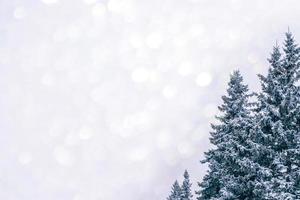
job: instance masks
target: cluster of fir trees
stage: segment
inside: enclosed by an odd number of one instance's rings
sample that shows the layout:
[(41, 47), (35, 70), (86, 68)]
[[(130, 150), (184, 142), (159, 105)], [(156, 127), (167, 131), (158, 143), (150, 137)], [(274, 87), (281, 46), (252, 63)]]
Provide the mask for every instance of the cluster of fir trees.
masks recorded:
[[(300, 199), (300, 87), (298, 83), (300, 76), (300, 50), (291, 33), (288, 30), (282, 49), (276, 44), (268, 60), (269, 64), (268, 72), (266, 76), (258, 75), (261, 83), (261, 90), (258, 94), (250, 93), (247, 85), (243, 83), (243, 78), (239, 71), (235, 71), (231, 74), (226, 95), (222, 96), (223, 104), (218, 107), (221, 113), (217, 118), (218, 123), (212, 125), (212, 130), (210, 140), (214, 148), (205, 153), (205, 159), (201, 162), (208, 164), (208, 170), (202, 181), (198, 183), (199, 189), (196, 193), (197, 200), (289, 200)], [(252, 102), (250, 100), (253, 95), (257, 98)], [(177, 198), (170, 198), (171, 196), (167, 200), (174, 200)]]
[(166, 199), (169, 200), (191, 200), (193, 196), (191, 190), (191, 185), (188, 172), (185, 169), (184, 176), (183, 174), (184, 178), (182, 185), (180, 186), (177, 180), (174, 183), (172, 187), (172, 190), (170, 196)]

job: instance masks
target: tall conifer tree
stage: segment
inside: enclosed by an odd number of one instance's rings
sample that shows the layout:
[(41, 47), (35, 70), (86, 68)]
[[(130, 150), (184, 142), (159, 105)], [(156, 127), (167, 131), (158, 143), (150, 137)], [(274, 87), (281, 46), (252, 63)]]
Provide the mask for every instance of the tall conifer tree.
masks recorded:
[(251, 184), (252, 176), (252, 162), (250, 158), (252, 145), (249, 142), (249, 132), (252, 120), (249, 98), (248, 86), (243, 83), (243, 79), (239, 71), (235, 71), (231, 76), (228, 84), (227, 95), (222, 97), (223, 103), (218, 109), (223, 113), (217, 117), (219, 124), (215, 125), (212, 125), (213, 132), (211, 132), (211, 143), (215, 145), (215, 148), (205, 153), (206, 158), (202, 163), (208, 163), (209, 170), (207, 175), (204, 177), (203, 182), (199, 183), (200, 191), (196, 192), (198, 195), (198, 200), (216, 199), (251, 199), (253, 184)]
[(258, 181), (264, 186), (264, 199), (299, 199), (299, 180), (300, 154), (299, 150), (300, 116), (300, 101), (299, 88), (296, 84), (299, 76), (299, 49), (294, 40), (292, 34), (288, 31), (284, 45), (284, 56), (282, 57), (278, 46), (274, 47), (273, 51), (269, 60), (270, 66), (267, 76), (259, 75), (262, 87), (262, 91), (258, 97), (258, 106), (256, 118), (257, 123), (253, 130), (253, 139), (256, 145), (254, 161), (258, 163), (264, 170), (265, 174), (269, 174)]

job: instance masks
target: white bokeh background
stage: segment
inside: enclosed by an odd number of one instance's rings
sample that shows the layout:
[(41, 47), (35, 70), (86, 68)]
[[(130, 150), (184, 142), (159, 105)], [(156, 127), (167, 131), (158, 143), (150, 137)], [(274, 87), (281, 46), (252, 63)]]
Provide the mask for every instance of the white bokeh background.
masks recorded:
[(259, 84), (256, 74), (265, 72), (267, 68), (266, 58), (276, 41), (282, 42), (285, 30), (289, 27), (300, 42), (300, 2), (296, 0), (253, 0), (249, 1), (229, 0), (222, 1), (212, 0), (0, 0), (0, 199), (11, 200), (156, 200), (165, 199), (172, 183), (176, 178), (180, 179), (184, 169), (189, 169), (194, 186), (201, 178), (207, 168), (198, 162), (203, 156), (203, 152), (209, 148), (209, 130), (222, 94), (224, 94), (229, 73), (236, 68), (240, 68), (251, 89), (257, 89)]

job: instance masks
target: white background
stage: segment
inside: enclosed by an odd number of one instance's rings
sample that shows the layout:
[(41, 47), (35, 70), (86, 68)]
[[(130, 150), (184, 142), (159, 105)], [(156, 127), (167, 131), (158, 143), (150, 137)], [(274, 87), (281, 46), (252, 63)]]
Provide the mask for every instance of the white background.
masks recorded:
[(230, 71), (239, 67), (251, 89), (257, 89), (259, 85), (256, 74), (266, 72), (268, 66), (266, 60), (276, 40), (281, 43), (288, 26), (300, 42), (300, 1), (253, 0), (249, 1), (229, 0), (224, 1), (212, 0), (0, 0), (0, 199), (13, 200), (154, 200), (165, 199), (169, 192), (171, 185), (176, 178), (180, 180), (185, 168), (189, 170), (194, 186), (204, 175), (206, 168), (198, 162), (203, 158), (203, 152), (209, 148), (209, 128), (220, 102), (220, 96), (224, 94)]

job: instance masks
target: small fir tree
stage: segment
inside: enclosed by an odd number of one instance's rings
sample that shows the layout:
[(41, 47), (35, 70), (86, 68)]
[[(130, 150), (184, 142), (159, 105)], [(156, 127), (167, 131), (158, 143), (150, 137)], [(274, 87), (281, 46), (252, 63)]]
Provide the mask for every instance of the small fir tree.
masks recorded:
[(185, 170), (184, 174), (184, 178), (181, 188), (181, 200), (192, 200), (193, 194), (192, 196), (191, 188), (192, 184), (190, 183), (189, 174), (187, 170)]
[(168, 200), (181, 200), (181, 188), (177, 180), (176, 180), (173, 185), (172, 188), (170, 196), (166, 199)]

